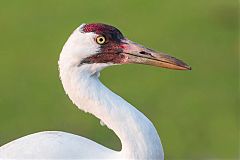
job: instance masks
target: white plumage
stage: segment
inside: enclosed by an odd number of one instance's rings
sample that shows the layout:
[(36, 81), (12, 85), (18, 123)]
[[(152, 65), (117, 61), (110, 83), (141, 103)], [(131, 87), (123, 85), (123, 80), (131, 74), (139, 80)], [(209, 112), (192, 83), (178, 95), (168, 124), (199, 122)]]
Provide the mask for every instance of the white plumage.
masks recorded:
[[(83, 137), (68, 133), (57, 131), (48, 131), (32, 134), (18, 139), (0, 147), (0, 159), (53, 159), (57, 158), (66, 159), (147, 159), (164, 159), (163, 151), (160, 139), (156, 130), (150, 120), (130, 104), (107, 88), (100, 82), (98, 78), (102, 69), (111, 65), (118, 64), (110, 61), (105, 63), (88, 63), (80, 64), (84, 59), (99, 54), (103, 47), (95, 42), (95, 38), (100, 34), (96, 32), (84, 32), (82, 27), (86, 27), (84, 23), (74, 31), (64, 46), (60, 55), (59, 64), (60, 77), (65, 91), (74, 104), (80, 109), (84, 111), (92, 114), (101, 120), (108, 128), (113, 130), (120, 139), (122, 146), (122, 151), (114, 151)], [(133, 46), (124, 50), (132, 50), (133, 55), (141, 49), (151, 55), (143, 54), (147, 60), (149, 55), (155, 56), (154, 52), (136, 44), (131, 42), (124, 38), (121, 45), (128, 43)], [(172, 59), (164, 57), (166, 59), (177, 69), (189, 69), (187, 65), (182, 62), (178, 64)], [(119, 64), (128, 63), (133, 63), (134, 58), (128, 55), (128, 57), (125, 55)], [(164, 66), (163, 62), (160, 64), (144, 61), (143, 63), (165, 67), (171, 68), (168, 63)], [(156, 61), (164, 58), (155, 57)], [(139, 59), (135, 63), (142, 63)]]

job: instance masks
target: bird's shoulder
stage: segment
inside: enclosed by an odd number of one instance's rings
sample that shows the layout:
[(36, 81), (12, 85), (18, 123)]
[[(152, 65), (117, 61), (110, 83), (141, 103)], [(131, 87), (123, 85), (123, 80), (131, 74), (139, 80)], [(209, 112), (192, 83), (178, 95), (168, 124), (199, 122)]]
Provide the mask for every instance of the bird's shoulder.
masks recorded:
[(41, 158), (39, 159), (46, 158), (92, 158), (96, 157), (107, 158), (112, 158), (118, 156), (118, 152), (114, 151), (103, 146), (93, 141), (81, 136), (76, 135), (69, 133), (58, 131), (45, 131), (36, 133), (20, 138), (9, 143), (1, 147), (0, 148), (0, 158)]

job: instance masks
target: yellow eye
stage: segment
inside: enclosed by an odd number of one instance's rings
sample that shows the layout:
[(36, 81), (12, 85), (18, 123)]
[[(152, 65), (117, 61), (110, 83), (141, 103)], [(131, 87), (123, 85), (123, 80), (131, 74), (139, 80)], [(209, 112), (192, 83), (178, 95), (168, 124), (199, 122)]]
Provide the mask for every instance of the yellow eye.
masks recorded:
[(106, 42), (106, 38), (103, 36), (99, 36), (96, 38), (96, 42), (99, 44), (104, 44)]

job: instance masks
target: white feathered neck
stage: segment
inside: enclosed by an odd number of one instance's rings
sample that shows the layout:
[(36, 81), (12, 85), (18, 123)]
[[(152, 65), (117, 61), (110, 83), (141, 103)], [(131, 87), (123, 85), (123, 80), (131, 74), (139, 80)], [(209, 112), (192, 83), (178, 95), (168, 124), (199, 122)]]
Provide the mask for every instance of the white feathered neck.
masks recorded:
[(70, 37), (63, 49), (60, 56), (59, 63), (60, 77), (65, 91), (74, 104), (76, 104), (78, 108), (92, 114), (98, 118), (107, 125), (107, 127), (113, 130), (119, 138), (121, 142), (122, 146), (121, 155), (122, 153), (123, 158), (148, 159), (150, 158), (159, 159), (163, 159), (163, 152), (161, 142), (156, 130), (151, 122), (140, 112), (130, 104), (123, 99), (119, 96), (112, 92), (101, 83), (98, 78), (99, 74), (99, 71), (105, 67), (109, 66), (109, 64), (87, 64), (79, 65), (79, 59), (76, 59), (75, 53), (70, 53), (76, 51), (73, 46), (74, 45), (70, 42), (76, 38)]

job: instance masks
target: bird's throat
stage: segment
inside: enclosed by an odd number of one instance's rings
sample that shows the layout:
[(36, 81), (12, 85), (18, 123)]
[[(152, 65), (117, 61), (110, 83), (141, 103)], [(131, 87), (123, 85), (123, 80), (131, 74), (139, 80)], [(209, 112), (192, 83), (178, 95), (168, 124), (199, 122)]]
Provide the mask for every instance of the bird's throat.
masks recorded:
[(87, 64), (80, 66), (66, 66), (61, 62), (59, 63), (60, 75), (64, 89), (74, 104), (76, 104), (79, 109), (83, 110), (92, 114), (98, 118), (107, 125), (107, 127), (113, 130), (119, 138), (122, 145), (122, 149), (120, 153), (123, 157), (128, 158), (152, 158), (159, 159), (163, 158), (163, 152), (161, 142), (156, 130), (150, 121), (140, 112), (130, 104), (119, 96), (114, 93), (107, 88), (99, 81), (98, 76), (98, 69), (96, 68), (101, 68), (101, 66), (92, 66), (95, 64)]

